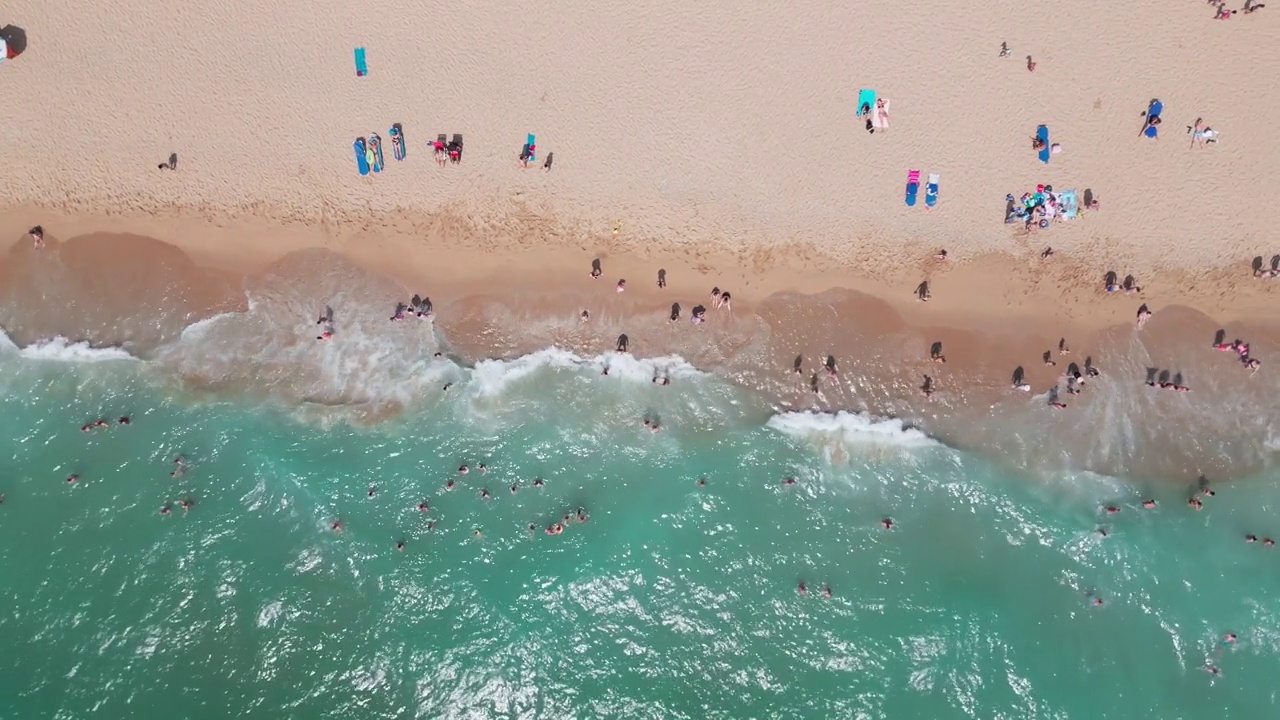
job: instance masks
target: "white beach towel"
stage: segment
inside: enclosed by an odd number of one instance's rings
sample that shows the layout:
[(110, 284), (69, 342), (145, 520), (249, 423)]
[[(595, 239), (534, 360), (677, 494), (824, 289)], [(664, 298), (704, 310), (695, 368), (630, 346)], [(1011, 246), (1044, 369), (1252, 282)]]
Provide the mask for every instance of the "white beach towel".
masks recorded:
[(871, 120), (873, 128), (878, 129), (887, 129), (889, 126), (889, 119), (890, 99), (880, 98), (883, 103), (883, 107), (872, 108), (871, 116)]

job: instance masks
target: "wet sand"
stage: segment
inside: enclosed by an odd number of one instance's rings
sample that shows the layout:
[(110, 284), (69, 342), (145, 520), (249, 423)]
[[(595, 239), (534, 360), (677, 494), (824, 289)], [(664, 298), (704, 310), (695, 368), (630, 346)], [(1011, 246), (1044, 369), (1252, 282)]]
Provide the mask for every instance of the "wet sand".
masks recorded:
[[(197, 263), (173, 244), (135, 235), (99, 234), (60, 240), (52, 232), (43, 251), (16, 242), (2, 265), (6, 291), (0, 299), (0, 324), (19, 345), (57, 336), (126, 348), (176, 374), (194, 391), (258, 396), (321, 409), (322, 415), (375, 423), (438, 394), (448, 371), (431, 357), (440, 351), (461, 362), (515, 357), (555, 345), (588, 358), (608, 354), (624, 332), (636, 357), (679, 356), (768, 400), (777, 410), (852, 411), (902, 418), (950, 444), (1003, 456), (1017, 466), (1050, 469), (1069, 467), (1140, 477), (1243, 476), (1271, 462), (1271, 427), (1280, 419), (1268, 400), (1277, 387), (1269, 364), (1252, 376), (1232, 356), (1209, 349), (1220, 322), (1191, 307), (1159, 304), (1167, 281), (1146, 282), (1142, 295), (1108, 295), (1068, 262), (1048, 261), (1028, 285), (1010, 268), (1009, 281), (992, 288), (1000, 259), (919, 259), (896, 277), (824, 276), (811, 281), (760, 265), (748, 269), (708, 255), (654, 262), (606, 246), (511, 256), (444, 245), (424, 251), (395, 238), (372, 238), (364, 253), (352, 255), (319, 248), (299, 249), (257, 268), (243, 256), (225, 259), (220, 268)], [(387, 323), (396, 302), (416, 293), (431, 297), (437, 314), (434, 325)], [(1270, 357), (1274, 326), (1237, 322), (1225, 325), (1226, 336), (1252, 341), (1254, 357)], [(333, 305), (345, 341), (316, 351), (314, 315)], [(1080, 395), (1067, 395), (1064, 374), (1072, 361), (1083, 367), (1087, 357), (1101, 370)], [(1181, 374), (1192, 393), (1153, 390), (1144, 384), (1148, 367)], [(224, 313), (236, 313), (205, 338), (179, 338), (187, 326)], [(1251, 316), (1250, 302), (1264, 302), (1269, 283), (1255, 280), (1254, 293), (1233, 308)], [(715, 309), (709, 292), (714, 285), (733, 293), (733, 310)], [(1157, 312), (1141, 333), (1134, 328), (1135, 309), (1145, 301)], [(920, 303), (910, 291), (917, 277), (929, 278), (932, 300)], [(1031, 392), (1013, 390), (1011, 375), (1021, 366)], [(1046, 392), (1058, 386), (1066, 410), (1048, 407)], [(689, 322), (696, 305), (706, 306), (705, 324)], [(602, 277), (589, 277), (593, 259), (601, 260)], [(680, 304), (680, 321), (669, 321), (673, 302)], [(947, 362), (930, 359), (935, 342)], [(657, 270), (665, 270), (666, 288), (657, 287)], [(1057, 352), (1064, 337), (1070, 354)], [(933, 393), (921, 391), (928, 375)]]

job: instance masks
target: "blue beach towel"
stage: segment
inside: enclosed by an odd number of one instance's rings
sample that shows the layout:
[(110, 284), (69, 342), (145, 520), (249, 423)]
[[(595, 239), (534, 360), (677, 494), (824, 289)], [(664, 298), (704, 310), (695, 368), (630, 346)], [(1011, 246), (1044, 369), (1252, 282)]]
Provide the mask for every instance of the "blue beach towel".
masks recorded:
[(940, 174), (929, 174), (926, 189), (926, 196), (925, 201), (927, 207), (933, 207), (937, 204)]
[(371, 169), (376, 173), (381, 172), (384, 166), (384, 158), (382, 149), (380, 136), (374, 133), (369, 136), (369, 149), (373, 152), (374, 160), (371, 164)]
[(862, 117), (864, 114), (864, 107), (868, 108), (865, 113), (869, 113), (875, 109), (877, 95), (875, 90), (867, 89), (861, 89), (858, 96), (856, 117)]
[(531, 162), (536, 161), (536, 136), (530, 132), (527, 137), (528, 160)]
[(910, 170), (908, 176), (908, 180), (906, 188), (905, 201), (907, 206), (912, 207), (916, 205), (919, 186), (919, 181), (920, 171), (916, 170)]
[(407, 148), (403, 132), (402, 124), (396, 123), (390, 129), (389, 134), (392, 139), (393, 147), (393, 155), (397, 161), (403, 161), (407, 154)]
[(1051, 147), (1049, 141), (1049, 133), (1046, 125), (1038, 125), (1036, 133), (1036, 137), (1044, 146), (1038, 152), (1039, 160), (1043, 163), (1047, 164), (1051, 156)]
[(364, 47), (359, 47), (354, 49), (354, 58), (357, 76), (362, 77), (367, 76), (368, 72), (366, 56), (366, 51)]
[(1149, 106), (1147, 113), (1148, 119), (1153, 119), (1161, 116), (1163, 105), (1161, 101), (1153, 99)]
[(369, 174), (370, 170), (369, 164), (366, 157), (366, 143), (365, 138), (360, 137), (355, 140), (353, 144), (358, 170), (360, 175), (365, 176)]

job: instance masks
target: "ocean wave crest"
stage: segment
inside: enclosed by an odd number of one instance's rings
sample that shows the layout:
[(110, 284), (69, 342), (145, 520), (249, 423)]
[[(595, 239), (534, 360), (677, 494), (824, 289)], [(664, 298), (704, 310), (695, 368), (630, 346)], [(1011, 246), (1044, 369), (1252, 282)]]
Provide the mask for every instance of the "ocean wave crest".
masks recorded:
[(12, 352), (26, 359), (50, 361), (75, 362), (96, 362), (118, 360), (138, 360), (123, 348), (115, 347), (94, 348), (86, 341), (73, 342), (61, 336), (39, 341), (24, 347), (18, 347), (0, 327), (0, 352)]
[(637, 358), (627, 353), (613, 352), (585, 358), (562, 348), (551, 347), (508, 360), (484, 360), (475, 364), (469, 380), (475, 394), (487, 396), (498, 394), (512, 383), (544, 369), (590, 369), (599, 375), (607, 369), (610, 376), (645, 383), (652, 383), (655, 378), (681, 379), (701, 376), (705, 374), (679, 356), (668, 356), (648, 358)]
[(776, 414), (769, 418), (765, 426), (791, 437), (819, 445), (841, 444), (846, 445), (886, 445), (907, 448), (940, 446), (939, 442), (921, 431), (896, 418), (877, 418), (863, 414), (845, 411), (830, 413), (803, 411)]

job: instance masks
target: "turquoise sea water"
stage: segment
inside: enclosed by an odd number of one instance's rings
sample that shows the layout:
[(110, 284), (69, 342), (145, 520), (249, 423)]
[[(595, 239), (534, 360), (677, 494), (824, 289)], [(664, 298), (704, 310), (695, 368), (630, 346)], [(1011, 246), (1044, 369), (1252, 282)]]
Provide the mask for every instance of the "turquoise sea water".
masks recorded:
[[(772, 415), (767, 407), (727, 383), (683, 368), (669, 387), (654, 386), (644, 368), (609, 373), (559, 353), (462, 369), (453, 388), (396, 420), (365, 428), (309, 421), (290, 408), (257, 401), (193, 398), (152, 364), (64, 347), (19, 351), (0, 348), (0, 427), (11, 448), (0, 465), (0, 689), (0, 717), (13, 718), (1207, 718), (1276, 718), (1280, 652), (1280, 550), (1242, 542), (1245, 532), (1280, 534), (1278, 477), (1261, 477), (1222, 486), (1200, 513), (1187, 508), (1184, 486), (1143, 487), (1094, 475), (1026, 476), (995, 461), (944, 447), (897, 423), (850, 416)], [(542, 529), (581, 506), (590, 519), (551, 537)], [(81, 433), (83, 423), (127, 414), (132, 425)], [(189, 460), (183, 477), (169, 477), (177, 454)], [(660, 419), (657, 434), (640, 425), (645, 414)]]

